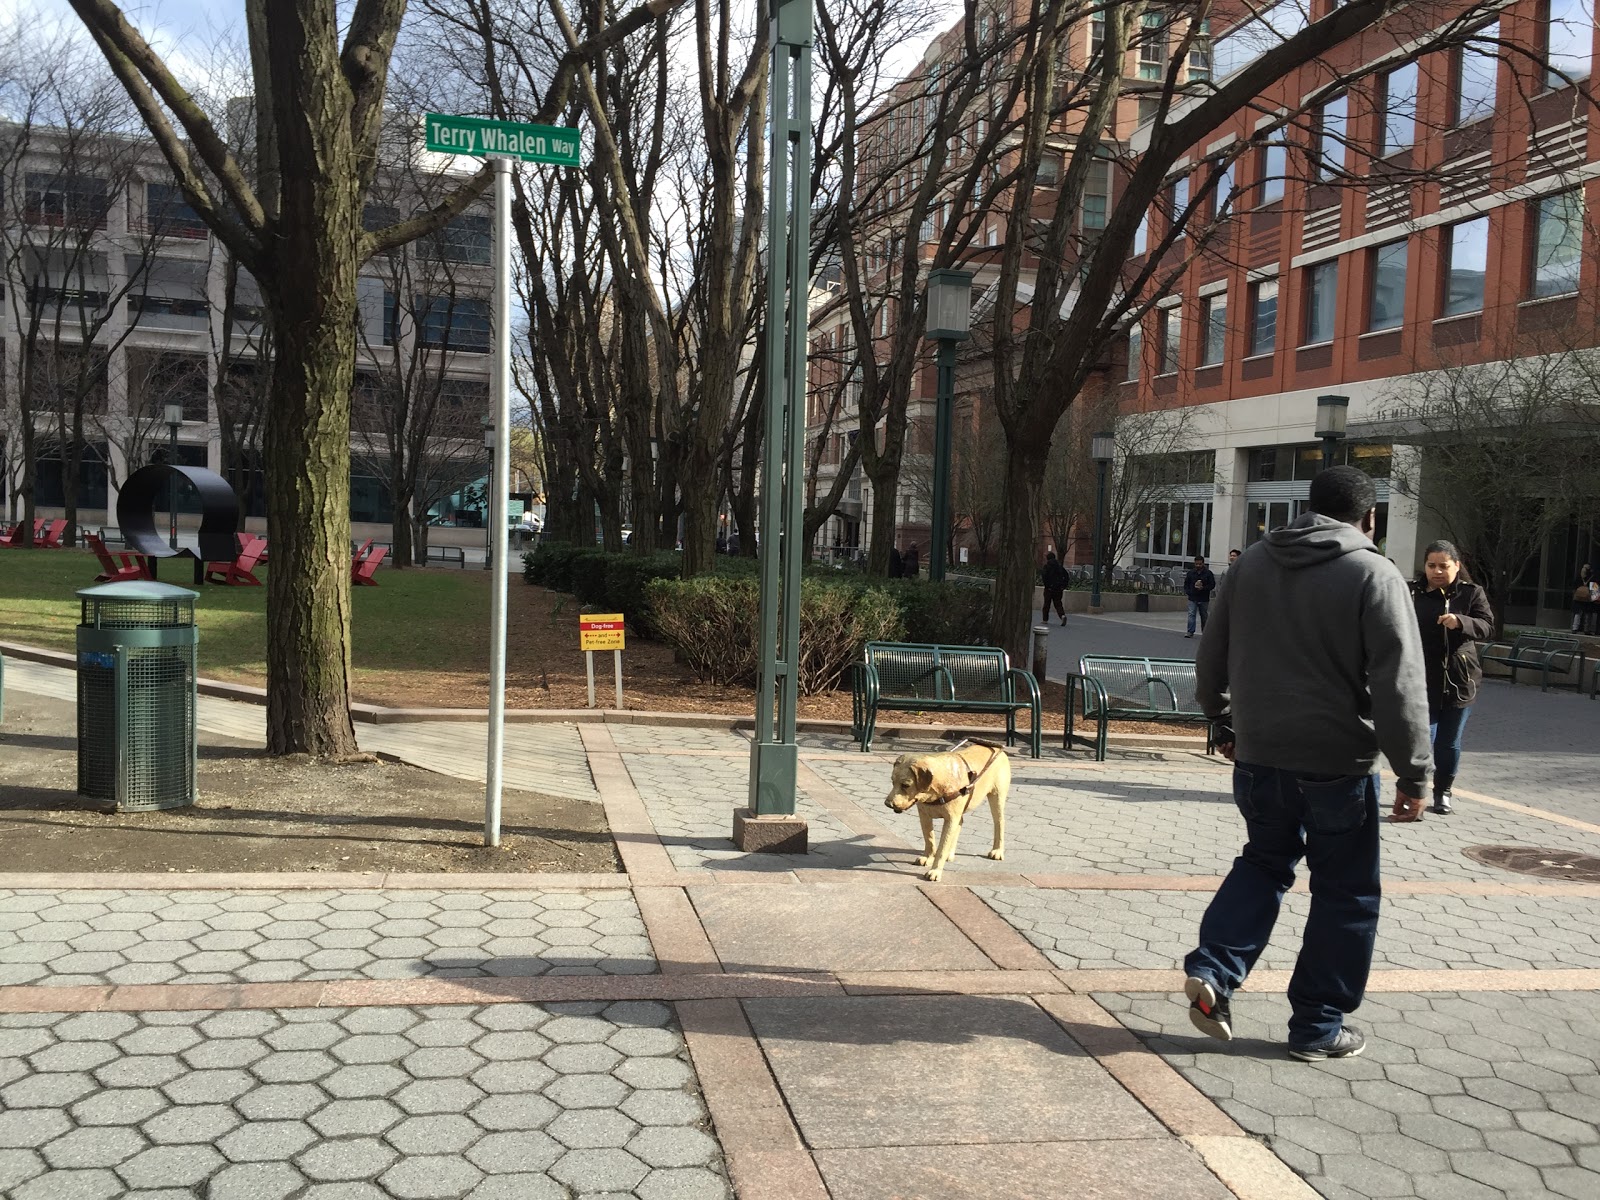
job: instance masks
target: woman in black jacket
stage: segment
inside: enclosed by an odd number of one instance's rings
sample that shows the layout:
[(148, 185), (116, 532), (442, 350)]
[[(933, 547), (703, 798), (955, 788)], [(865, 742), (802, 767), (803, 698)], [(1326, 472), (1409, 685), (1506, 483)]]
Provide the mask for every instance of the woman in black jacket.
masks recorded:
[(1484, 590), (1470, 580), (1454, 544), (1440, 539), (1426, 546), (1423, 573), (1412, 588), (1425, 662), (1435, 769), (1431, 812), (1445, 816), (1451, 812), (1451, 790), (1459, 765), (1463, 731), (1482, 678), (1477, 644), (1493, 637), (1495, 620)]

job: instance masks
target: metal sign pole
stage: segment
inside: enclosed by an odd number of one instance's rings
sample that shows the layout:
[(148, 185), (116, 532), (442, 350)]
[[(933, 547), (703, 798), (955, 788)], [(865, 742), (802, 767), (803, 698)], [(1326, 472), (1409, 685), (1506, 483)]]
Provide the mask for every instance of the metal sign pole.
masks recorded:
[(510, 370), (511, 158), (493, 158), (495, 226), (491, 388), (496, 434), (494, 441), (490, 509), (492, 551), (488, 745), (487, 753), (484, 843), (491, 848), (500, 845), (506, 669), (508, 519), (507, 506), (510, 471)]

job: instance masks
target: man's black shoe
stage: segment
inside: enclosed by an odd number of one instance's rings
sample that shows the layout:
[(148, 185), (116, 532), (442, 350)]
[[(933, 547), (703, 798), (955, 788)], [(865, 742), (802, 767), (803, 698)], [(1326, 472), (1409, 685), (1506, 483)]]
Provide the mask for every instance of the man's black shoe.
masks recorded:
[(1357, 1056), (1365, 1050), (1365, 1039), (1359, 1030), (1347, 1025), (1331, 1038), (1321, 1042), (1299, 1047), (1289, 1046), (1289, 1055), (1296, 1059), (1309, 1062)]

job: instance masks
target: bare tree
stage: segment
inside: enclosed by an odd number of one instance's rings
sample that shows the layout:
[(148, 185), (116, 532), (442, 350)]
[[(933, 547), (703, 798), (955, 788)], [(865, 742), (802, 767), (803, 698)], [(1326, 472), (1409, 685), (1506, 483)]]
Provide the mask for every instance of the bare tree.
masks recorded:
[[(487, 166), (428, 211), (371, 232), (362, 225), (363, 204), (377, 166), (388, 70), (406, 7), (405, 0), (356, 0), (343, 27), (334, 0), (246, 0), (254, 86), (257, 172), (253, 183), (214, 121), (112, 0), (70, 0), (162, 150), (188, 204), (260, 283), (273, 328), (272, 390), (266, 428), (267, 500), (275, 562), (268, 583), (268, 752), (347, 756), (357, 750), (349, 709), (349, 433), (359, 267), (366, 259), (437, 230), (466, 209), (490, 182)], [(540, 114), (547, 118), (563, 110), (577, 65), (656, 17), (657, 9), (647, 2), (563, 57), (550, 77)]]
[(1414, 446), (1416, 454), (1397, 456), (1391, 484), (1429, 514), (1460, 549), (1476, 581), (1486, 588), (1500, 628), (1513, 586), (1541, 551), (1552, 533), (1578, 513), (1592, 509), (1593, 497), (1600, 492), (1600, 411), (1595, 400), (1600, 368), (1591, 352), (1569, 350), (1442, 370), (1413, 378), (1381, 416), (1395, 443)]

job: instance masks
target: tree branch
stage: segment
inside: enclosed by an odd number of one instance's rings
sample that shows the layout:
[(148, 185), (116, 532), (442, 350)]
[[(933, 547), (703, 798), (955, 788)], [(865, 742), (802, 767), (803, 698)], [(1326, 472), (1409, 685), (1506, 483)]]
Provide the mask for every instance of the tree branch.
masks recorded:
[[(264, 212), (247, 179), (213, 123), (112, 0), (69, 0), (138, 108), (172, 168), (189, 201), (203, 217), (209, 211), (208, 223), (247, 261), (259, 261), (261, 236), (266, 224)], [(157, 101), (171, 111), (187, 133), (205, 165), (219, 181), (236, 210), (236, 220), (226, 219), (209, 194)]]
[(450, 193), (437, 205), (425, 212), (364, 236), (359, 252), (362, 261), (439, 230), (467, 209), (487, 188), (493, 176), (493, 165), (487, 161), (475, 174)]

